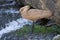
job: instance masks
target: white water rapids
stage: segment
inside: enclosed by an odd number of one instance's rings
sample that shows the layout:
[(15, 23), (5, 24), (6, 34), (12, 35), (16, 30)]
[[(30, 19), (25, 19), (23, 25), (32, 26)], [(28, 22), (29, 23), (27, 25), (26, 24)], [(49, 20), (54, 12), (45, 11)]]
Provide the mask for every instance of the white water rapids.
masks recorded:
[[(11, 14), (13, 14), (11, 15), (15, 17), (11, 17), (12, 18), (16, 17), (14, 16), (15, 12), (16, 14), (19, 13), (18, 8), (17, 9), (15, 8), (16, 4), (16, 1), (14, 0), (0, 0), (1, 4), (0, 5), (0, 16), (2, 20), (2, 23), (4, 23), (3, 18), (5, 19), (6, 14), (5, 16), (4, 12), (5, 13), (8, 15), (6, 19), (6, 20), (10, 22), (4, 25), (6, 25), (5, 28), (1, 29), (0, 32), (0, 38), (1, 38), (3, 34), (8, 33), (12, 31), (16, 31), (16, 30), (21, 28), (25, 25), (27, 24), (31, 25), (32, 23), (32, 21), (22, 18), (17, 19), (16, 21), (14, 20), (11, 22), (9, 21), (10, 17), (9, 12)], [(1, 20), (0, 19), (0, 21), (1, 21)], [(0, 25), (1, 25), (1, 24), (0, 23)]]
[(31, 25), (33, 23), (31, 22), (33, 21), (29, 20), (23, 18), (19, 18), (21, 19), (17, 19), (15, 22), (14, 20), (11, 22), (7, 24), (6, 23), (6, 27), (4, 29), (0, 30), (0, 38), (1, 38), (3, 34), (8, 33), (12, 31), (16, 31), (16, 30), (21, 28), (25, 25), (27, 24)]

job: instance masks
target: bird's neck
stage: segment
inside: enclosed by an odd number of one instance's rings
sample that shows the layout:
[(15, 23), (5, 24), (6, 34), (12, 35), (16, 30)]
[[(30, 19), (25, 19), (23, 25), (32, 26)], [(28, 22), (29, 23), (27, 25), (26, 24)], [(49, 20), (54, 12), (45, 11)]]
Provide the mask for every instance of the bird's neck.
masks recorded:
[(26, 15), (29, 10), (30, 9), (26, 9), (21, 12), (22, 15)]
[(23, 11), (22, 13), (21, 11), (21, 16), (24, 17), (27, 15), (27, 11)]

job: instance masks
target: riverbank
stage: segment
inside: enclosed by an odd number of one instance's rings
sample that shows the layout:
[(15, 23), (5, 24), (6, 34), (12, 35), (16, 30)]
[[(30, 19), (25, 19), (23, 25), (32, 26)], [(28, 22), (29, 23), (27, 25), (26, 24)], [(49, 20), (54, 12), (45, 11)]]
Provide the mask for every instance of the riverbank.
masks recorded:
[[(18, 30), (15, 31), (12, 31), (12, 32), (5, 34), (2, 36), (1, 40), (7, 39), (6, 40), (52, 40), (54, 36), (58, 35), (58, 33), (57, 32), (60, 32), (60, 31), (58, 31), (60, 29), (55, 24), (54, 27), (53, 26), (49, 27), (46, 29), (46, 27), (45, 26), (41, 26), (41, 25), (35, 25), (34, 32), (31, 34), (31, 26), (28, 25), (24, 26), (24, 27)], [(56, 28), (54, 29), (54, 27)], [(58, 29), (58, 30), (57, 29)], [(57, 30), (57, 31), (56, 30)]]

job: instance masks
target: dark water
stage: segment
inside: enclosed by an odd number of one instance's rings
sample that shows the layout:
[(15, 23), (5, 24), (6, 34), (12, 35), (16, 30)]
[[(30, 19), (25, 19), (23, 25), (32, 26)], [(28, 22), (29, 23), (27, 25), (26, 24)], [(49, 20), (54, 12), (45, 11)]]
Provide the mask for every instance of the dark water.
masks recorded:
[(20, 8), (17, 8), (16, 3), (16, 1), (14, 0), (0, 0), (0, 30), (3, 28), (5, 28), (5, 24), (11, 22), (13, 20), (15, 20), (20, 17), (18, 9)]
[[(20, 18), (19, 10), (18, 9), (20, 8), (17, 8), (16, 3), (16, 1), (14, 0), (0, 0), (0, 30), (6, 27), (6, 23), (8, 23), (12, 21), (12, 20), (16, 20), (16, 19)], [(5, 35), (1, 38), (3, 39), (0, 39), (1, 40), (8, 40), (9, 39), (9, 40), (13, 40), (13, 38), (17, 38), (16, 34), (15, 36), (13, 35), (10, 36), (11, 32), (10, 34)], [(12, 38), (11, 39), (8, 38), (4, 36), (8, 36)], [(14, 39), (16, 40), (18, 39)], [(6, 38), (7, 38), (8, 39), (6, 39)]]

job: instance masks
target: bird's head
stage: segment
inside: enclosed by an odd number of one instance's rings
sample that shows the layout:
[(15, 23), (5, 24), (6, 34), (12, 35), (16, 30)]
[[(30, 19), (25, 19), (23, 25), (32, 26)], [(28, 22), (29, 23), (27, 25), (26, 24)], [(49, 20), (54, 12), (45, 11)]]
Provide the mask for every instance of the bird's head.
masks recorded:
[(30, 8), (30, 7), (31, 6), (27, 5), (25, 6), (21, 8), (20, 8), (19, 12), (23, 13), (27, 12)]

